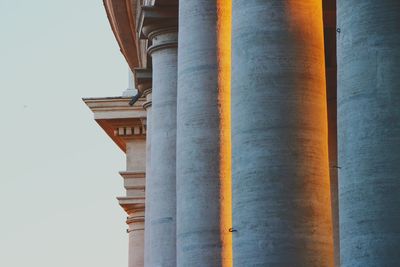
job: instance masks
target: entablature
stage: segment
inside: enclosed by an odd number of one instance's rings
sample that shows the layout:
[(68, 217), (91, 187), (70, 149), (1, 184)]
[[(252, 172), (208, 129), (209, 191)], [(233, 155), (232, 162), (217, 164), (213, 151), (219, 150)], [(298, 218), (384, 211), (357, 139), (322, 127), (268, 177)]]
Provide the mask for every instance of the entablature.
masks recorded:
[[(134, 72), (136, 68), (143, 69), (151, 69), (151, 59), (148, 55), (147, 51), (148, 51), (149, 42), (143, 35), (143, 23), (162, 18), (165, 23), (165, 19), (168, 18), (177, 23), (178, 13), (178, 0), (103, 0), (107, 15), (113, 32), (121, 51), (127, 62), (131, 70)], [(143, 89), (138, 87), (139, 91), (142, 93)]]
[(113, 141), (126, 153), (127, 147), (127, 142), (133, 139), (139, 139), (146, 140), (146, 130), (144, 122), (146, 119), (146, 112), (142, 107), (145, 102), (145, 99), (141, 98), (132, 106), (129, 105), (130, 97), (106, 97), (104, 98), (84, 98), (83, 100), (92, 111), (94, 113), (94, 117), (96, 121)]

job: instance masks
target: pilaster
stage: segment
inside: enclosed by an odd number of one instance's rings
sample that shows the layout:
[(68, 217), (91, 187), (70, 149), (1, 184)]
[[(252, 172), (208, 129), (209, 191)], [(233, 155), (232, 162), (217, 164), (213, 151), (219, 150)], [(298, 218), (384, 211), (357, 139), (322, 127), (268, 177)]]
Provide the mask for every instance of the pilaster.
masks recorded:
[(144, 216), (145, 212), (145, 173), (141, 172), (119, 172), (124, 179), (124, 186), (127, 192), (126, 196), (117, 198), (121, 207), (124, 209), (127, 214), (127, 218), (126, 222), (128, 226), (127, 232), (129, 236), (129, 250), (128, 267), (144, 267), (144, 236), (145, 220)]
[(143, 98), (139, 98), (131, 107), (129, 104), (130, 97), (107, 97), (105, 98), (88, 98), (84, 99), (85, 102), (93, 112), (95, 119), (108, 135), (126, 154), (126, 171), (120, 173), (124, 180), (124, 186), (126, 190), (126, 195), (117, 198), (120, 205), (127, 214), (127, 219), (129, 239), (129, 267), (144, 267), (144, 232), (145, 222), (144, 218), (145, 212), (145, 188), (146, 166), (146, 137), (147, 131), (145, 126), (146, 118), (146, 112), (142, 107), (145, 102)]

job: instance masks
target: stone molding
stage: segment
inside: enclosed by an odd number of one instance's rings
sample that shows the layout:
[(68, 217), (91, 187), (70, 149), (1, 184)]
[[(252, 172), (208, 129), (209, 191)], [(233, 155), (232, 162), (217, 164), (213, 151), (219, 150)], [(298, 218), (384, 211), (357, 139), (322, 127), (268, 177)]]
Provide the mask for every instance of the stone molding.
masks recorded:
[(119, 173), (124, 179), (135, 178), (141, 178), (145, 177), (145, 172), (140, 172), (124, 171), (120, 171)]
[(104, 130), (111, 139), (126, 153), (126, 145), (129, 140), (136, 139), (146, 139), (146, 130), (145, 126), (142, 122), (147, 117), (146, 112), (142, 107), (146, 99), (140, 98), (132, 107), (128, 104), (131, 98), (127, 97), (108, 97), (104, 98), (84, 98), (83, 100), (89, 108), (93, 111), (95, 120)]
[(127, 196), (117, 197), (120, 205), (127, 213), (130, 217), (130, 215), (139, 211), (144, 211), (145, 205), (145, 176), (146, 176), (145, 172), (120, 171), (119, 173), (124, 180), (124, 187), (127, 191)]
[[(146, 89), (143, 93), (142, 96), (146, 98), (146, 102), (144, 103), (143, 103), (142, 107), (146, 110), (152, 106), (152, 88), (150, 88)], [(142, 120), (142, 123), (146, 126), (147, 122), (146, 124), (146, 118), (144, 121), (144, 124)]]
[(152, 41), (152, 45), (147, 49), (147, 53), (150, 55), (156, 51), (169, 48), (176, 47), (178, 46), (178, 28), (174, 26), (170, 26), (172, 27), (165, 27), (157, 29), (152, 30), (154, 31), (149, 32), (148, 37)]
[(150, 68), (135, 68), (133, 72), (134, 74), (134, 78), (135, 86), (142, 94), (142, 98), (143, 96), (144, 91), (145, 91), (152, 87), (152, 69)]
[[(178, 15), (178, 0), (103, 0), (104, 5), (110, 25), (121, 51), (132, 71), (136, 68), (145, 68), (151, 66), (151, 59), (149, 62), (147, 55), (147, 40), (142, 40), (143, 32), (142, 33), (143, 21), (142, 10), (145, 9), (148, 20), (157, 19), (161, 14), (166, 18), (174, 15), (177, 19)], [(161, 9), (161, 12), (156, 12), (151, 8)]]
[(144, 193), (143, 191), (143, 196), (133, 196), (117, 197), (119, 204), (125, 211), (128, 215), (140, 210), (144, 210), (145, 204), (145, 200)]
[(123, 177), (124, 181), (124, 186), (126, 190), (142, 190), (144, 193), (145, 189), (145, 179), (146, 173), (144, 172), (133, 172), (121, 171), (119, 174)]
[[(135, 15), (136, 11), (133, 5), (128, 4), (131, 0), (103, 0), (108, 19), (110, 23), (112, 30), (120, 48), (121, 52), (125, 58), (128, 64), (132, 70), (136, 67), (143, 64), (142, 61), (139, 50), (140, 43), (135, 32)], [(136, 0), (132, 2), (137, 2)]]
[(152, 101), (148, 101), (143, 104), (143, 108), (146, 110), (152, 106)]
[(158, 50), (174, 47), (177, 47), (178, 43), (178, 5), (167, 5), (165, 6), (143, 6), (140, 11), (140, 28), (138, 29), (140, 38), (149, 40), (148, 45), (147, 52), (150, 57), (152, 53)]
[(165, 28), (176, 28), (177, 30), (178, 24), (178, 5), (168, 5), (166, 6), (142, 6), (140, 10), (138, 28), (137, 30), (141, 39), (147, 39), (149, 34), (154, 31)]
[[(123, 138), (143, 138), (146, 133), (146, 130), (144, 126), (144, 125), (139, 124), (141, 125), (125, 126), (120, 126), (115, 129), (114, 130), (114, 135)], [(142, 122), (141, 120), (140, 123)]]
[[(126, 223), (129, 224), (140, 222), (144, 222), (145, 218), (145, 216), (141, 215), (137, 215), (139, 216), (131, 216), (127, 217)], [(138, 228), (137, 230), (139, 230)]]

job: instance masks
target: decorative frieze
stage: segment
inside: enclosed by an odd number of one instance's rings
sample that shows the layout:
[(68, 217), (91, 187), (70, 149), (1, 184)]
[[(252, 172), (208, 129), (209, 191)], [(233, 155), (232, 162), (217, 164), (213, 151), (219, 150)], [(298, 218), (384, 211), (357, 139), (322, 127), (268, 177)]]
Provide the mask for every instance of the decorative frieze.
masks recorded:
[(136, 125), (134, 126), (127, 126), (119, 127), (114, 130), (114, 135), (116, 136), (123, 137), (127, 137), (142, 136), (146, 134), (146, 127), (145, 129), (144, 125)]

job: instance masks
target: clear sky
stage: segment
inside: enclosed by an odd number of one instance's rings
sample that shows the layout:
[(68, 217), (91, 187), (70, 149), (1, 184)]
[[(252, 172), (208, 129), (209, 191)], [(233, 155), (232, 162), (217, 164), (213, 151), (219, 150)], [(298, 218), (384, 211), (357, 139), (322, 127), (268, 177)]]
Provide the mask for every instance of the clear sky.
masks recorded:
[(0, 267), (119, 267), (127, 266), (127, 238), (124, 212), (118, 205), (115, 197), (123, 194), (122, 178), (117, 173), (125, 167), (124, 155), (94, 121), (91, 112), (82, 101), (81, 97), (110, 96), (120, 95), (127, 87), (127, 67), (111, 31), (101, 0), (0, 0), (0, 178)]

